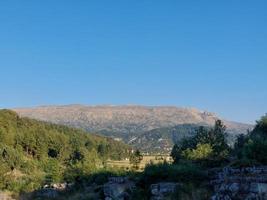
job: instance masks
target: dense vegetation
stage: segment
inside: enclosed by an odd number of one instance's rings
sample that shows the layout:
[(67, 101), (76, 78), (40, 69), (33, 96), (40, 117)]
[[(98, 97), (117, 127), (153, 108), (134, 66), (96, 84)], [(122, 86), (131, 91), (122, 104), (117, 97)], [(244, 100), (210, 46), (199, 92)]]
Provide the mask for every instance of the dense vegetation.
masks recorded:
[(243, 134), (238, 137), (236, 142), (235, 145), (235, 151), (234, 151), (237, 156), (238, 160), (237, 160), (236, 164), (241, 165), (267, 165), (267, 115), (265, 115), (258, 121), (257, 122), (255, 127), (254, 130), (245, 135)]
[(192, 124), (183, 124), (172, 127), (168, 127), (153, 129), (149, 131), (135, 135), (135, 139), (130, 142), (130, 144), (143, 152), (156, 153), (167, 154), (175, 143), (177, 143), (183, 139), (184, 138), (188, 138), (193, 136), (196, 134), (196, 130), (199, 126), (200, 125)]
[(184, 139), (179, 143), (174, 145), (171, 154), (173, 158), (175, 163), (179, 163), (180, 160), (189, 160), (197, 162), (203, 165), (212, 165), (221, 164), (227, 157), (230, 151), (230, 147), (227, 143), (226, 138), (227, 137), (226, 128), (220, 120), (217, 120), (213, 128), (206, 128), (201, 126), (197, 131), (195, 136), (188, 138)]
[(89, 134), (83, 131), (64, 126), (51, 124), (20, 117), (14, 112), (9, 110), (0, 110), (0, 190), (7, 190), (15, 192), (26, 192), (34, 190), (46, 184), (65, 181), (70, 182), (76, 181), (95, 172), (103, 166), (103, 162), (109, 158), (118, 160), (128, 156), (128, 146), (108, 138), (101, 137), (93, 134)]
[(151, 164), (147, 166), (142, 174), (139, 183), (138, 181), (139, 186), (135, 194), (137, 198), (135, 199), (149, 199), (151, 194), (149, 192), (149, 185), (156, 183), (167, 181), (182, 183), (181, 187), (177, 188), (176, 193), (172, 194), (168, 199), (196, 199), (201, 200), (210, 199), (212, 193), (212, 189), (209, 185), (208, 170), (219, 169), (228, 166), (235, 166), (242, 167), (244, 166), (267, 165), (267, 115), (264, 115), (257, 123), (254, 129), (246, 134), (239, 135), (236, 140), (234, 146), (229, 146), (226, 140), (227, 136), (226, 128), (220, 120), (216, 121), (213, 128), (199, 127), (196, 131), (196, 135), (189, 138), (184, 139), (176, 144), (174, 146), (171, 154), (174, 160), (174, 164), (169, 164), (165, 163), (156, 165)]
[[(226, 164), (237, 165), (244, 165), (248, 166), (255, 165), (267, 165), (267, 115), (264, 115), (260, 120), (256, 122), (256, 125), (254, 129), (246, 134), (242, 134), (237, 137), (233, 147), (228, 145), (226, 140), (227, 136), (226, 128), (220, 120), (217, 120), (213, 128), (209, 128), (201, 127), (196, 131), (196, 135), (190, 138), (184, 139), (180, 142), (174, 145), (173, 149), (171, 154), (176, 164), (180, 162), (185, 160), (189, 161), (209, 167), (214, 167), (214, 165), (221, 166)], [(231, 164), (228, 162), (232, 160)]]
[[(139, 151), (129, 155), (128, 146), (108, 138), (102, 137), (79, 130), (20, 117), (14, 112), (7, 110), (0, 110), (0, 190), (8, 190), (16, 193), (23, 192), (29, 192), (41, 188), (43, 185), (58, 182), (71, 182), (76, 183), (73, 188), (63, 193), (58, 199), (103, 199), (103, 184), (107, 182), (109, 176), (126, 176), (136, 183), (135, 190), (130, 192), (130, 199), (146, 200), (150, 198), (151, 194), (149, 190), (151, 184), (162, 182), (171, 182), (182, 183), (170, 199), (193, 199), (193, 196), (198, 196), (198, 200), (207, 199), (211, 196), (212, 190), (208, 185), (209, 181), (208, 177), (207, 170), (220, 167), (231, 166), (244, 166), (267, 165), (267, 115), (262, 117), (256, 124), (255, 128), (246, 134), (238, 135), (234, 146), (230, 146), (226, 139), (228, 135), (224, 124), (219, 120), (216, 121), (213, 127), (198, 127), (192, 136), (184, 139), (178, 139), (172, 150), (171, 155), (175, 163), (148, 164), (143, 172), (136, 172), (142, 156)], [(126, 157), (130, 157), (130, 161), (133, 166), (133, 171), (128, 172), (117, 169), (105, 169), (105, 161), (110, 158), (118, 160)], [(89, 188), (90, 192), (83, 194)]]

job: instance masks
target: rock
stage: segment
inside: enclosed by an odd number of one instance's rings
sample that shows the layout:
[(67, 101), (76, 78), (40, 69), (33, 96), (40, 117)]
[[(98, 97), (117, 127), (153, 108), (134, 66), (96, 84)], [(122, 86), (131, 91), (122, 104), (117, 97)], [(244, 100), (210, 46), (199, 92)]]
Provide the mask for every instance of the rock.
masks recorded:
[(215, 180), (210, 181), (210, 183), (214, 188), (215, 194), (210, 198), (213, 200), (243, 199), (246, 200), (267, 200), (267, 169), (266, 165), (261, 167), (248, 167), (239, 169), (231, 168), (225, 168), (220, 172), (218, 172)]
[(159, 182), (161, 183), (152, 184), (150, 187), (150, 191), (152, 195), (151, 200), (159, 200), (164, 199), (164, 196), (174, 193), (178, 186), (180, 186), (180, 184), (179, 183), (169, 182)]
[(51, 184), (47, 184), (43, 186), (43, 189), (41, 189), (35, 192), (35, 196), (39, 198), (56, 198), (59, 194), (60, 191), (64, 191), (64, 190), (68, 189), (73, 186), (73, 183), (55, 183)]
[(128, 177), (109, 177), (108, 180), (109, 182), (116, 183), (121, 183), (119, 184), (124, 183), (128, 181)]
[(232, 192), (235, 193), (239, 191), (239, 183), (232, 183), (229, 187), (228, 189)]
[(251, 183), (249, 191), (252, 193), (258, 193), (259, 192), (258, 183)]
[(107, 180), (109, 180), (103, 187), (104, 197), (105, 195), (105, 200), (109, 200), (113, 199), (120, 200), (124, 200), (129, 198), (129, 194), (126, 192), (133, 189), (135, 185), (134, 186), (134, 182), (130, 181), (127, 177), (111, 177)]
[(258, 185), (259, 193), (263, 194), (267, 194), (267, 183), (258, 183)]

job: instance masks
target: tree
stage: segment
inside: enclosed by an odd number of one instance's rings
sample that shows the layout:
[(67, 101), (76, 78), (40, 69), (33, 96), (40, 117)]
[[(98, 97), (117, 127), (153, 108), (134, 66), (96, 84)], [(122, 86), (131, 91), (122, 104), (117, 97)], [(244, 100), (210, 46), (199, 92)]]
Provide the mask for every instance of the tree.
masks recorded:
[(190, 160), (197, 160), (208, 159), (211, 155), (212, 157), (213, 150), (210, 144), (197, 144), (196, 149), (187, 149), (184, 151), (182, 153), (184, 157)]
[(214, 127), (209, 129), (202, 126), (196, 131), (196, 135), (190, 138), (184, 139), (178, 144), (174, 145), (171, 155), (176, 164), (181, 158), (192, 160), (199, 160), (208, 158), (216, 160), (223, 159), (227, 156), (229, 151), (229, 147), (226, 141), (227, 132), (226, 134), (226, 128), (220, 120), (216, 120)]
[(229, 145), (227, 144), (226, 137), (227, 137), (226, 128), (222, 121), (220, 120), (216, 120), (215, 123), (214, 127), (211, 129), (206, 129), (202, 127), (197, 131), (197, 134), (195, 139), (196, 145), (199, 144), (210, 144), (211, 148), (212, 146), (214, 156), (218, 158), (224, 158), (228, 155), (229, 149)]
[(175, 144), (173, 147), (170, 155), (173, 159), (174, 163), (178, 163), (182, 157), (182, 154), (181, 156), (182, 151), (180, 147), (179, 148), (178, 144)]
[(257, 122), (255, 128), (246, 136), (244, 136), (240, 135), (237, 140), (235, 144), (235, 151), (237, 155), (240, 160), (246, 160), (250, 161), (250, 163), (258, 164), (262, 164), (266, 165), (267, 163), (267, 153), (266, 155), (267, 149), (267, 115), (265, 115), (258, 121)]
[(140, 152), (141, 151), (137, 150), (132, 154), (130, 156), (130, 163), (134, 166), (132, 167), (136, 170), (139, 169), (139, 165), (141, 162), (143, 158), (143, 157)]
[(266, 114), (258, 121), (256, 121), (256, 125), (254, 129), (251, 134), (252, 134), (252, 136), (260, 137), (264, 139), (267, 139), (267, 114)]
[[(120, 142), (93, 134), (89, 134), (84, 131), (65, 126), (57, 125), (25, 118), (19, 117), (15, 112), (6, 110), (0, 110), (0, 190), (9, 190), (16, 193), (23, 192), (27, 192), (28, 189), (32, 190), (43, 187), (42, 184), (60, 182), (66, 177), (70, 177), (66, 180), (72, 181), (82, 179), (102, 167), (101, 160), (113, 157), (115, 160), (121, 158), (126, 157), (128, 146)], [(14, 176), (18, 172), (24, 176)]]

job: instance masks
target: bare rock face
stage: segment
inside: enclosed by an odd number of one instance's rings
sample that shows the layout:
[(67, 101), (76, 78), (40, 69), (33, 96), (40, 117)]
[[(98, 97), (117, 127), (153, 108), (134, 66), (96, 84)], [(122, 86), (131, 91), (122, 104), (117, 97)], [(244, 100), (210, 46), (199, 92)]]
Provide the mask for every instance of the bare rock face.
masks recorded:
[[(215, 114), (191, 108), (183, 108), (163, 106), (158, 107), (154, 106), (93, 106), (71, 105), (69, 106), (47, 106), (32, 108), (13, 109), (21, 116), (22, 116), (44, 121), (85, 129), (85, 130), (95, 132), (105, 136), (111, 137), (119, 141), (123, 141), (144, 152), (155, 153), (170, 153), (173, 144), (177, 142), (182, 138), (192, 136), (193, 131), (191, 131), (192, 127), (199, 127), (200, 125), (209, 126), (213, 126), (216, 119), (220, 119)], [(224, 119), (224, 124), (227, 126), (229, 134), (229, 143), (232, 142), (236, 134), (247, 133), (247, 129), (252, 129), (251, 125), (244, 124), (226, 121)], [(190, 129), (190, 131), (185, 131), (185, 129)], [(187, 126), (187, 128), (182, 126)]]
[(244, 168), (239, 169), (233, 168), (224, 168), (222, 172), (220, 172), (216, 175), (215, 179), (211, 181), (211, 184), (214, 188), (215, 193), (211, 199), (214, 200), (233, 200), (237, 199), (251, 200), (267, 200), (267, 167), (250, 167)]
[[(143, 132), (158, 128), (175, 126), (181, 124), (202, 124), (213, 125), (215, 120), (219, 118), (215, 114), (198, 110), (193, 108), (185, 108), (162, 106), (94, 106), (72, 105), (67, 106), (46, 106), (31, 108), (22, 108), (14, 109), (17, 113), (23, 116), (45, 121), (61, 124), (68, 125), (79, 128), (83, 128), (89, 131), (109, 131), (125, 133), (130, 133)], [(224, 121), (227, 127), (237, 131), (244, 132), (252, 126), (244, 124), (226, 121)]]

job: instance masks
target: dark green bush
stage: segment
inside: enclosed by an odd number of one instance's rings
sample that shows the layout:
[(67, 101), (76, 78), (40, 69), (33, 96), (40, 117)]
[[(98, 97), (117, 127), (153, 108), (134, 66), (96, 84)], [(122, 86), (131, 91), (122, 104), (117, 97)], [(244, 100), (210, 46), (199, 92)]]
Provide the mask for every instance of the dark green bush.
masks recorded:
[(142, 176), (142, 180), (147, 184), (156, 183), (154, 182), (163, 181), (184, 182), (190, 182), (195, 181), (193, 182), (198, 182), (206, 178), (205, 173), (195, 165), (190, 163), (177, 164), (173, 164), (163, 163), (162, 164), (150, 165), (147, 166), (144, 171)]

